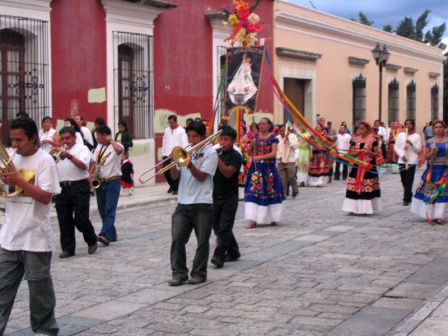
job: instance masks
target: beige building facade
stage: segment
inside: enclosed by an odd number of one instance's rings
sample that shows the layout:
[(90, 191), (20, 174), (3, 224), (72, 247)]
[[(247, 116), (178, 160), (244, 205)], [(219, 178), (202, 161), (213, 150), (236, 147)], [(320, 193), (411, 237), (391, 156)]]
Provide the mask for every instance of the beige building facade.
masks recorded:
[[(276, 79), (283, 90), (310, 123), (315, 124), (318, 117), (322, 116), (333, 122), (333, 127), (338, 128), (342, 121), (346, 121), (351, 130), (356, 120), (366, 120), (372, 123), (377, 119), (381, 119), (385, 124), (398, 119), (402, 124), (406, 118), (414, 118), (420, 132), (427, 121), (443, 117), (443, 63), (444, 57), (440, 49), (335, 16), (295, 5), (279, 0), (274, 4), (274, 51), (273, 62)], [(381, 118), (379, 106), (380, 78), (379, 68), (372, 56), (372, 51), (378, 42), (382, 48), (385, 44), (391, 55), (382, 72), (381, 109)], [(280, 122), (286, 121), (282, 104), (276, 102), (274, 108), (275, 121)]]

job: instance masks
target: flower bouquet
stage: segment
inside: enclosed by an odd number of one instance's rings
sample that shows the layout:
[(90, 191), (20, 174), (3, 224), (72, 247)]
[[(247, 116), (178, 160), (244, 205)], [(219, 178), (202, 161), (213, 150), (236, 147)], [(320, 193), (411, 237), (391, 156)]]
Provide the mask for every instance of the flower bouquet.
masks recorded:
[(259, 16), (251, 11), (255, 9), (256, 5), (251, 8), (246, 0), (233, 0), (233, 4), (226, 10), (229, 14), (228, 21), (232, 26), (232, 34), (224, 41), (229, 41), (233, 48), (235, 42), (241, 42), (243, 46), (253, 45), (258, 40), (257, 35), (263, 28), (262, 23)]

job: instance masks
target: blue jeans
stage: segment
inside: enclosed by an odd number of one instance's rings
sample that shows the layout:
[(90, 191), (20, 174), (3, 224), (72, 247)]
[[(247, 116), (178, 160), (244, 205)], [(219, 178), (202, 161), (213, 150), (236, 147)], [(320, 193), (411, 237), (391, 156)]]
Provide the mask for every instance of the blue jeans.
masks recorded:
[(103, 223), (101, 230), (99, 234), (104, 237), (109, 241), (117, 238), (117, 234), (115, 224), (116, 210), (120, 193), (120, 186), (121, 180), (119, 179), (109, 181), (101, 183), (100, 187), (96, 189), (96, 193), (98, 209)]
[(0, 335), (3, 335), (12, 309), (17, 292), (23, 277), (28, 281), (30, 306), (30, 313), (31, 329), (36, 333), (44, 333), (50, 335), (58, 335), (59, 329), (55, 318), (54, 309), (56, 304), (56, 300), (50, 271), (52, 252), (9, 251), (0, 247)]
[(172, 276), (177, 278), (188, 278), (188, 272), (185, 246), (188, 242), (192, 231), (194, 230), (198, 244), (192, 266), (191, 276), (197, 276), (206, 279), (207, 273), (207, 266), (209, 254), (209, 243), (212, 227), (212, 222), (213, 208), (212, 204), (194, 204), (186, 205), (178, 204), (175, 211), (172, 216), (172, 227), (171, 260)]

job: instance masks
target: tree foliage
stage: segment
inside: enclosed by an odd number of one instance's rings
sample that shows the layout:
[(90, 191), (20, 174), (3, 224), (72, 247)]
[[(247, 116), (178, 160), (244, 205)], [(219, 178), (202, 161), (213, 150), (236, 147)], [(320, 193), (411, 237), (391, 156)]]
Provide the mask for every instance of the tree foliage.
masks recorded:
[(372, 26), (374, 23), (374, 21), (370, 21), (364, 13), (360, 11), (358, 14), (358, 19), (354, 18), (350, 18), (350, 20), (361, 23), (362, 24), (369, 26)]

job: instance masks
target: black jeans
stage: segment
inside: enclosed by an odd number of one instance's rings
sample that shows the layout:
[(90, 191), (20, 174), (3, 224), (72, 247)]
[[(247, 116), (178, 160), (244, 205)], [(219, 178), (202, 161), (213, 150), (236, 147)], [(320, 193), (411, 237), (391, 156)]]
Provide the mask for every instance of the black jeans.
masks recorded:
[[(340, 178), (340, 167), (341, 163), (337, 161), (336, 160), (336, 164), (334, 178), (337, 180), (341, 179)], [(344, 164), (343, 165), (343, 169), (342, 176), (344, 180), (347, 179), (348, 173), (348, 166)]]
[[(167, 170), (164, 174), (165, 177), (169, 185), (173, 190), (174, 191), (178, 191), (179, 182), (180, 178), (176, 180), (174, 180), (171, 176), (170, 170)], [(165, 167), (171, 164), (172, 160), (167, 160), (163, 163), (163, 167)], [(163, 160), (167, 159), (168, 158), (167, 156), (163, 156)]]
[(60, 241), (62, 250), (73, 254), (76, 248), (75, 227), (83, 234), (84, 240), (90, 247), (97, 242), (97, 235), (96, 235), (92, 224), (89, 218), (90, 200), (90, 185), (87, 179), (78, 184), (67, 186), (63, 186), (60, 194), (55, 197), (56, 208), (60, 231)]
[(399, 164), (399, 167), (401, 179), (402, 184), (404, 188), (404, 192), (403, 201), (409, 203), (412, 201), (412, 195), (413, 197), (412, 188), (416, 169), (416, 165), (415, 164), (411, 165), (408, 165), (408, 169), (406, 169), (405, 164)]
[(226, 253), (232, 258), (238, 258), (240, 255), (238, 244), (235, 238), (232, 230), (233, 228), (237, 210), (238, 208), (239, 196), (238, 194), (230, 197), (224, 198), (213, 197), (213, 230), (218, 239), (218, 243), (213, 254), (224, 260)]
[(197, 239), (197, 246), (192, 268), (191, 276), (198, 276), (206, 279), (207, 273), (207, 266), (209, 255), (209, 242), (212, 226), (213, 204), (190, 204), (188, 205), (178, 204), (172, 216), (172, 232), (171, 255), (170, 254), (172, 273), (172, 277), (187, 278), (188, 274), (186, 251), (186, 245), (188, 242), (193, 229)]

